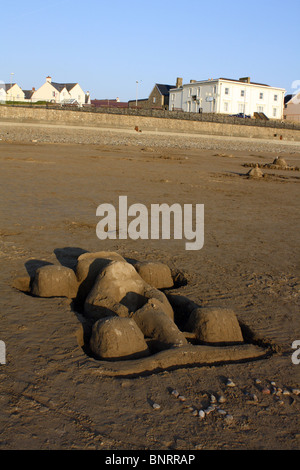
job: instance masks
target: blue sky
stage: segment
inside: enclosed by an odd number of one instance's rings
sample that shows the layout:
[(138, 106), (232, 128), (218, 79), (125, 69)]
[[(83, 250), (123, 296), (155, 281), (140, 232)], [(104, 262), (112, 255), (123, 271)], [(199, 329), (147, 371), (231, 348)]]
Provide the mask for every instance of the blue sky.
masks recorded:
[(16, 0), (12, 3), (6, 2), (1, 6), (2, 19), (0, 33), (1, 45), (0, 80), (9, 83), (14, 71), (13, 80), (24, 89), (37, 88), (43, 84), (47, 75), (57, 82), (78, 82), (85, 91), (90, 91), (92, 98), (111, 99), (118, 97), (123, 101), (136, 98), (136, 80), (140, 81), (138, 89), (138, 98), (147, 98), (155, 83), (176, 84), (176, 77), (182, 77), (185, 84), (191, 79), (199, 80), (222, 77), (237, 79), (248, 75), (254, 81), (284, 88), (291, 93), (293, 81), (300, 80), (299, 34), (300, 0), (255, 0), (244, 2), (229, 0), (225, 1), (219, 0), (211, 1), (191, 0), (187, 2), (175, 0), (127, 0), (103, 1), (88, 0), (84, 2), (77, 0), (44, 1), (30, 0), (25, 1)]

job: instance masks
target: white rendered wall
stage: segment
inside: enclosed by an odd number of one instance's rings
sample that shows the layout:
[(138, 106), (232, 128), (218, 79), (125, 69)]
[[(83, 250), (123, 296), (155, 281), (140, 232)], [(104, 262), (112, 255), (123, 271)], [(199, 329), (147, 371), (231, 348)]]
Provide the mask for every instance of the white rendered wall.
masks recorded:
[(212, 112), (226, 114), (235, 114), (242, 113), (253, 116), (254, 112), (263, 112), (271, 119), (283, 119), (283, 114), (284, 96), (285, 90), (278, 88), (257, 85), (241, 82), (237, 82), (222, 80), (211, 80), (213, 81), (198, 82), (186, 84), (180, 89), (170, 90), (169, 110), (176, 110), (181, 109), (186, 112), (198, 112), (201, 107), (203, 113), (208, 113)]

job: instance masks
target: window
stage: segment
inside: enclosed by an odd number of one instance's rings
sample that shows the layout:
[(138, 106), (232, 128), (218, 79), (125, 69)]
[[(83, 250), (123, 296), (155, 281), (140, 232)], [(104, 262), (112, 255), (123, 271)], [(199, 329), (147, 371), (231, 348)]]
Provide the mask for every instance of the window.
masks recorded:
[(259, 99), (263, 99), (263, 95), (264, 96), (262, 92), (260, 93), (259, 94)]
[(56, 95), (55, 91), (53, 91), (52, 94), (53, 97), (57, 96)]
[(276, 95), (278, 94), (274, 95), (274, 101), (278, 101), (278, 95)]
[(277, 117), (277, 108), (273, 108), (273, 116), (274, 118)]
[(244, 104), (239, 104), (238, 107), (238, 113), (240, 113), (244, 114)]
[(214, 86), (213, 91), (213, 93), (216, 93), (217, 91), (217, 86)]
[(201, 96), (200, 95), (200, 88), (197, 88), (197, 97)]
[(229, 108), (229, 104), (230, 103), (226, 102), (224, 104), (224, 112), (228, 112)]
[(258, 105), (257, 110), (259, 113), (263, 113), (264, 111), (264, 106), (259, 106)]
[(229, 95), (229, 88), (225, 88), (225, 95)]
[(153, 103), (156, 103), (156, 97), (153, 97)]
[(189, 96), (193, 95), (192, 94), (192, 88), (189, 88)]
[(245, 90), (241, 90), (241, 97), (244, 97), (245, 95)]
[(175, 99), (175, 94), (173, 94), (175, 93), (171, 94), (171, 100), (174, 101)]

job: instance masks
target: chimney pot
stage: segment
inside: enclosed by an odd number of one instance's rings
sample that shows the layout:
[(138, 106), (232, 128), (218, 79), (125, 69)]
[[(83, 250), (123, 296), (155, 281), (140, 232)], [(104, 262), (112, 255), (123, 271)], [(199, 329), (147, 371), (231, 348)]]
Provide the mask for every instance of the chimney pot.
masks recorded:
[(182, 87), (183, 83), (183, 79), (179, 77), (178, 77), (176, 81), (176, 88), (178, 88)]
[(250, 83), (250, 77), (243, 77), (238, 80), (245, 83)]

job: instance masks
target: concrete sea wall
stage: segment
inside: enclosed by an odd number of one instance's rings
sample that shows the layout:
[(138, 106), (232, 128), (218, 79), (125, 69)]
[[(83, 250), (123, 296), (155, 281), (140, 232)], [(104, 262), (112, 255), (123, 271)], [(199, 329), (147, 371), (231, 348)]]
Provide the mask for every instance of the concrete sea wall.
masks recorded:
[(264, 139), (296, 141), (300, 141), (300, 129), (295, 129), (271, 127), (273, 123), (269, 122), (267, 127), (259, 125), (251, 125), (223, 122), (213, 122), (174, 118), (133, 115), (129, 115), (121, 113), (116, 114), (112, 113), (83, 111), (75, 110), (38, 108), (34, 107), (0, 106), (0, 121), (11, 121), (27, 123), (35, 123), (57, 125), (76, 125), (85, 127), (113, 128), (118, 129), (132, 129), (136, 128), (142, 131), (155, 131), (211, 135), (243, 137), (251, 138)]

